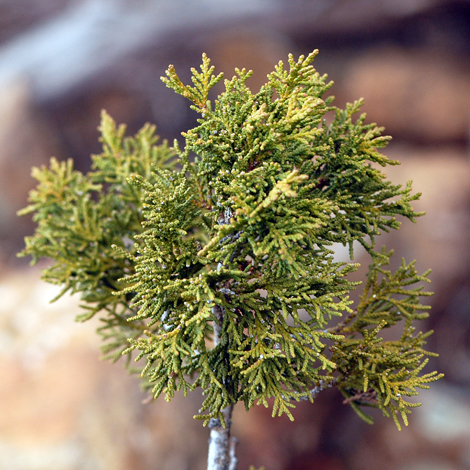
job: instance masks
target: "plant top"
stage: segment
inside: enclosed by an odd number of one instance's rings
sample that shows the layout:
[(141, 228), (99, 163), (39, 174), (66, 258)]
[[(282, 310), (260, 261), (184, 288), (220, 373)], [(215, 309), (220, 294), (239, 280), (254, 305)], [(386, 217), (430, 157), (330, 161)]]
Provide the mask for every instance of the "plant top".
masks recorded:
[[(379, 168), (398, 164), (377, 151), (390, 141), (375, 124), (365, 124), (365, 114), (358, 115), (362, 99), (341, 110), (331, 105), (334, 97), (324, 98), (332, 84), (311, 66), (315, 52), (296, 61), (290, 55), (287, 67), (280, 61), (257, 94), (245, 84), (252, 72), (236, 69), (236, 76), (223, 82), (225, 89), (214, 102), (208, 99), (210, 89), (222, 80), (204, 54), (200, 71), (192, 69), (192, 86), (182, 84), (173, 66), (167, 70), (166, 85), (192, 102), (191, 108), (199, 114), (198, 125), (184, 134), (185, 146), (158, 144), (154, 126), (146, 125), (133, 137), (125, 137), (125, 126), (119, 126), (103, 111), (100, 129), (103, 153), (92, 156), (94, 166), (86, 175), (74, 169), (72, 161), (59, 162), (52, 158), (49, 168), (33, 169), (33, 175), (39, 182), (22, 214), (31, 213), (38, 225), (35, 234), (27, 239), (22, 256), (32, 255), (33, 263), (44, 256), (54, 261), (43, 273), (45, 281), (64, 286), (61, 293), (79, 293), (85, 313), (78, 318), (85, 321), (100, 312), (105, 356), (114, 360), (124, 355), (131, 370), (134, 350), (145, 387), (156, 397), (164, 393), (168, 401), (178, 389), (187, 392), (201, 386), (206, 398), (196, 419), (222, 418), (222, 410), (242, 400), (247, 409), (272, 399), (273, 415), (288, 414), (297, 400), (313, 400), (319, 391), (334, 385), (340, 389), (349, 404), (369, 423), (362, 406), (377, 406), (398, 425), (418, 403), (406, 401), (441, 375), (421, 372), (431, 354), (423, 349), (428, 333), (417, 332), (413, 323), (428, 316), (419, 298), (430, 295), (415, 284), (429, 280), (404, 261), (396, 273), (386, 269), (391, 252), (374, 248), (377, 235), (400, 227), (398, 216), (413, 221), (417, 215), (410, 204), (420, 196), (412, 193), (411, 181), (404, 187), (390, 183)], [(361, 244), (372, 258), (360, 301), (354, 306), (348, 295), (360, 284), (347, 278), (359, 265), (334, 261), (333, 243), (348, 246), (352, 260), (355, 241)], [(382, 340), (383, 330), (394, 326), (401, 329), (396, 340)]]

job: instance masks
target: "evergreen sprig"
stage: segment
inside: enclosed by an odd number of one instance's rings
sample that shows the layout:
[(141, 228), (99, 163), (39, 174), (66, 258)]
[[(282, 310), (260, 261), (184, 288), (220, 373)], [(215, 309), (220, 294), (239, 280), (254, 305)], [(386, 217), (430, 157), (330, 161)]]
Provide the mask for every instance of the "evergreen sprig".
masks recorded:
[[(327, 386), (338, 386), (348, 402), (367, 421), (361, 405), (378, 406), (399, 425), (397, 412), (407, 424), (407, 414), (416, 404), (404, 400), (440, 377), (436, 372), (421, 374), (429, 354), (423, 349), (428, 333), (415, 334), (414, 323), (428, 316), (419, 298), (430, 294), (415, 285), (428, 279), (404, 262), (395, 274), (384, 269), (392, 253), (374, 251), (376, 235), (399, 227), (398, 215), (413, 221), (418, 215), (410, 204), (420, 196), (412, 193), (411, 182), (404, 187), (388, 182), (378, 167), (398, 164), (377, 151), (389, 142), (377, 126), (365, 123), (365, 114), (355, 118), (362, 104), (361, 99), (341, 110), (331, 106), (333, 97), (323, 98), (332, 85), (312, 67), (315, 52), (296, 61), (289, 55), (288, 68), (280, 61), (258, 93), (252, 93), (246, 83), (252, 72), (239, 69), (213, 104), (207, 97), (211, 88), (221, 80), (204, 54), (200, 73), (193, 69), (193, 87), (184, 85), (171, 65), (167, 72), (166, 85), (193, 102), (192, 108), (201, 114), (197, 126), (184, 134), (186, 147), (158, 145), (154, 127), (146, 125), (134, 138), (124, 137), (125, 129), (103, 112), (101, 128), (104, 153), (93, 157), (93, 169), (86, 175), (74, 170), (71, 162), (51, 161), (50, 168), (32, 170), (40, 185), (30, 195), (31, 204), (21, 213), (33, 213), (39, 228), (27, 240), (23, 255), (51, 258), (55, 263), (44, 272), (44, 279), (80, 295), (86, 312), (81, 321), (101, 312), (105, 354), (113, 360), (123, 354), (146, 362), (140, 369), (146, 389), (170, 399), (178, 389), (186, 393), (200, 386), (206, 398), (197, 417), (206, 423), (213, 417), (225, 422), (221, 411), (241, 400), (247, 408), (273, 400), (273, 415), (290, 414), (295, 401), (313, 398)], [(348, 281), (348, 274), (357, 269), (357, 264), (334, 262), (333, 243), (349, 246), (352, 260), (354, 241), (364, 246), (373, 259), (360, 303), (354, 308), (348, 294), (360, 283)], [(383, 329), (396, 327), (403, 324), (403, 335), (395, 341), (384, 341), (380, 336)]]
[[(379, 256), (374, 257), (374, 262), (369, 268), (369, 273), (362, 297), (357, 308), (345, 321), (330, 329), (334, 334), (342, 333), (342, 338), (331, 348), (333, 353), (332, 358), (338, 366), (337, 384), (349, 402), (368, 423), (372, 419), (359, 410), (358, 404), (374, 404), (381, 408), (386, 416), (392, 416), (399, 429), (400, 427), (396, 412), (400, 413), (404, 423), (408, 423), (406, 414), (410, 412), (409, 408), (418, 407), (419, 403), (406, 402), (403, 398), (418, 395), (416, 388), (429, 388), (427, 384), (436, 380), (441, 376), (435, 372), (419, 375), (429, 360), (424, 357), (437, 355), (423, 350), (426, 338), (433, 332), (415, 334), (414, 321), (427, 318), (429, 306), (420, 304), (419, 298), (433, 295), (423, 291), (423, 285), (413, 288), (407, 287), (422, 282), (429, 282), (428, 272), (418, 276), (413, 263), (406, 264), (404, 258), (399, 269), (394, 273), (385, 269), (392, 252), (386, 253), (384, 248)], [(385, 341), (377, 336), (382, 329), (395, 326), (402, 321), (403, 331), (400, 338), (394, 341)]]
[(110, 340), (103, 349), (106, 355), (116, 361), (128, 346), (128, 337), (139, 337), (146, 326), (141, 322), (127, 322), (128, 318), (134, 315), (128, 304), (132, 296), (121, 293), (124, 284), (120, 279), (133, 272), (134, 268), (127, 258), (119, 255), (113, 246), (136, 253), (136, 235), (142, 231), (142, 195), (137, 187), (128, 183), (127, 179), (131, 173), (137, 173), (153, 181), (153, 167), (174, 169), (175, 152), (165, 144), (156, 146), (155, 126), (145, 125), (134, 138), (124, 137), (126, 128), (122, 125), (117, 127), (111, 117), (103, 111), (100, 129), (104, 153), (92, 156), (93, 162), (92, 170), (86, 175), (74, 169), (72, 161), (60, 162), (52, 158), (49, 167), (33, 168), (32, 176), (39, 181), (38, 187), (29, 194), (30, 205), (20, 211), (20, 215), (32, 213), (37, 226), (34, 236), (25, 238), (26, 246), (20, 256), (32, 255), (32, 265), (42, 258), (53, 259), (53, 264), (43, 271), (43, 280), (63, 287), (56, 300), (67, 292), (80, 294), (85, 312), (76, 319), (83, 322), (99, 312), (103, 313), (103, 325), (99, 330), (105, 339)]

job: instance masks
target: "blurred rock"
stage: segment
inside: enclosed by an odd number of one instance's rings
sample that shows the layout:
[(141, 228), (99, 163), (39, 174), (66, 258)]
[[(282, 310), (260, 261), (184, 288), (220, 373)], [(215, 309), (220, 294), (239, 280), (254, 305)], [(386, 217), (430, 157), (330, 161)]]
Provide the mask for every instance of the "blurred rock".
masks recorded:
[(202, 401), (197, 392), (186, 399), (178, 394), (170, 405), (162, 400), (145, 405), (141, 401), (146, 397), (140, 392), (137, 378), (126, 375), (122, 365), (99, 361), (99, 338), (94, 331), (99, 323), (96, 319), (82, 325), (74, 323), (73, 318), (79, 311), (76, 298), (65, 296), (51, 306), (48, 302), (59, 290), (40, 281), (37, 268), (25, 272), (11, 273), (0, 279), (0, 293), (2, 300), (0, 307), (0, 367), (2, 374), (0, 385), (0, 468), (7, 470), (83, 470), (108, 469), (121, 470), (157, 468), (163, 470), (203, 468), (206, 459), (208, 430), (192, 419)]
[(19, 33), (38, 24), (47, 20), (61, 12), (67, 4), (69, 4), (74, 0), (37, 0), (33, 3), (27, 1), (17, 0), (3, 0), (0, 4), (0, 43), (5, 42)]
[(446, 383), (459, 388), (462, 393), (466, 393), (470, 385), (470, 270), (468, 266), (465, 272), (459, 271), (450, 274), (441, 284), (433, 304), (432, 314), (429, 323), (434, 332), (429, 341), (430, 347), (439, 352), (439, 356), (432, 361), (446, 377)]
[(368, 115), (368, 120), (386, 127), (386, 133), (397, 137), (402, 140), (424, 143), (455, 142), (466, 142), (469, 136), (470, 124), (470, 69), (451, 56), (428, 50), (406, 50), (393, 47), (379, 47), (368, 52), (352, 61), (345, 73), (342, 92), (347, 96), (349, 101), (362, 96), (365, 100), (364, 110)]
[(397, 166), (389, 166), (384, 170), (392, 182), (403, 184), (412, 179), (414, 192), (422, 194), (419, 200), (412, 203), (416, 211), (424, 211), (427, 215), (416, 219), (416, 224), (404, 221), (401, 228), (384, 238), (384, 243), (395, 248), (396, 254), (394, 262), (398, 263), (402, 255), (409, 261), (417, 259), (417, 270), (422, 271), (431, 268), (433, 273), (429, 276), (432, 280), (431, 290), (439, 290), (452, 275), (465, 273), (470, 259), (470, 247), (468, 241), (468, 233), (470, 229), (470, 214), (469, 210), (470, 192), (470, 162), (467, 151), (458, 147), (449, 146), (426, 148), (396, 144), (383, 151), (389, 158), (402, 162)]
[(439, 443), (443, 443), (447, 442), (452, 443), (460, 442), (467, 449), (470, 445), (470, 401), (468, 395), (462, 393), (455, 387), (447, 386), (441, 383), (436, 385), (433, 389), (423, 395), (423, 407), (417, 413), (422, 434), (432, 441)]
[(26, 83), (21, 81), (10, 83), (0, 90), (0, 264), (12, 257), (22, 248), (22, 237), (33, 228), (29, 217), (18, 218), (16, 212), (26, 205), (28, 191), (35, 186), (35, 182), (30, 175), (32, 165), (38, 166), (49, 161), (50, 156), (55, 155), (60, 156), (60, 147), (58, 137), (51, 129), (39, 111), (32, 106), (30, 91)]

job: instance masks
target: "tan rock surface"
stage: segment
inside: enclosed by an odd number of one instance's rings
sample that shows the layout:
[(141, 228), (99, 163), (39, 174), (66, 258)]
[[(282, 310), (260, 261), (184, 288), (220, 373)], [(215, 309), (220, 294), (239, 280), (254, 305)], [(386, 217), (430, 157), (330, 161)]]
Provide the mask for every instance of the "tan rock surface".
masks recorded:
[(26, 271), (11, 272), (0, 279), (0, 340), (0, 404), (0, 468), (7, 470), (54, 470), (109, 469), (118, 470), (154, 468), (165, 470), (191, 468), (196, 461), (198, 467), (203, 468), (208, 431), (192, 419), (202, 401), (197, 394), (188, 399), (178, 396), (169, 405), (162, 398), (158, 403), (142, 404), (145, 395), (140, 391), (137, 378), (127, 375), (120, 364), (113, 365), (99, 360), (99, 339), (94, 331), (99, 322), (94, 319), (84, 324), (74, 323), (74, 317), (78, 312), (77, 299), (66, 296), (52, 305), (48, 302), (59, 290), (40, 281), (37, 268)]
[(470, 226), (470, 159), (467, 151), (454, 147), (423, 148), (397, 145), (385, 150), (386, 156), (402, 161), (401, 165), (386, 168), (386, 172), (393, 182), (404, 184), (409, 180), (413, 180), (413, 191), (422, 193), (420, 200), (412, 204), (417, 211), (425, 211), (427, 215), (416, 219), (416, 224), (404, 222), (400, 230), (394, 234), (390, 246), (396, 247), (397, 256), (405, 256), (406, 260), (418, 259), (417, 266), (421, 271), (432, 267), (432, 282), (431, 290), (438, 290), (449, 276), (465, 272), (468, 268), (470, 253), (468, 238)]
[(344, 83), (341, 84), (345, 99), (350, 100), (365, 97), (364, 111), (368, 113), (368, 120), (378, 123), (386, 128), (386, 132), (402, 138), (424, 142), (457, 141), (464, 142), (468, 140), (470, 125), (470, 69), (467, 64), (459, 61), (451, 55), (438, 51), (405, 49), (379, 46), (352, 60), (344, 73)]
[(60, 146), (57, 137), (32, 104), (32, 97), (26, 80), (9, 83), (0, 88), (0, 263), (11, 259), (22, 246), (21, 240), (24, 235), (32, 230), (32, 225), (29, 217), (18, 218), (16, 212), (25, 206), (29, 190), (35, 186), (35, 182), (30, 175), (32, 166), (39, 166), (48, 162), (51, 155), (60, 156)]

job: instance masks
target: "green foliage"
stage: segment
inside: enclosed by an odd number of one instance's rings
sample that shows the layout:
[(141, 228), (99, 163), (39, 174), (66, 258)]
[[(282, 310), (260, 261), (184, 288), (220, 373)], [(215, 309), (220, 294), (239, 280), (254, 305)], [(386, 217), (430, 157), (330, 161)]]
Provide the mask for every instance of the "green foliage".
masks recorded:
[[(364, 124), (365, 115), (354, 118), (362, 102), (347, 105), (344, 111), (331, 106), (332, 98), (323, 97), (332, 85), (312, 67), (315, 52), (296, 61), (290, 55), (288, 70), (280, 61), (259, 92), (254, 95), (245, 83), (252, 73), (243, 69), (225, 83), (225, 90), (214, 103), (208, 100), (209, 91), (220, 79), (204, 54), (200, 73), (193, 69), (193, 87), (184, 85), (171, 65), (164, 80), (165, 84), (193, 102), (192, 108), (200, 114), (197, 126), (185, 133), (185, 148), (158, 146), (153, 127), (147, 125), (133, 138), (124, 138), (124, 126), (117, 127), (104, 112), (101, 128), (104, 153), (93, 157), (93, 170), (85, 176), (72, 168), (72, 163), (51, 160), (51, 167), (32, 170), (40, 185), (30, 195), (31, 204), (21, 213), (33, 213), (38, 226), (35, 235), (27, 238), (23, 255), (51, 258), (55, 263), (43, 273), (46, 280), (63, 286), (63, 292), (80, 293), (86, 313), (82, 320), (101, 312), (105, 355), (114, 359), (123, 354), (146, 362), (140, 369), (145, 385), (156, 398), (163, 393), (169, 400), (178, 389), (186, 392), (201, 386), (206, 397), (197, 419), (221, 418), (221, 409), (242, 400), (247, 408), (273, 400), (273, 415), (289, 415), (295, 401), (310, 399), (327, 386), (338, 386), (354, 409), (368, 421), (360, 405), (378, 406), (398, 424), (397, 413), (405, 420), (410, 408), (418, 405), (403, 400), (439, 377), (436, 373), (421, 374), (428, 354), (423, 348), (428, 333), (414, 334), (414, 322), (428, 316), (418, 299), (428, 294), (413, 285), (428, 279), (405, 262), (395, 274), (385, 270), (391, 253), (374, 251), (376, 235), (399, 227), (398, 215), (413, 221), (417, 214), (409, 204), (420, 196), (412, 193), (410, 182), (404, 188), (388, 182), (378, 166), (398, 164), (377, 151), (389, 141), (375, 125)], [(354, 242), (361, 243), (373, 258), (361, 300), (355, 309), (348, 295), (359, 284), (346, 278), (358, 265), (334, 262), (332, 245), (337, 242), (349, 247), (352, 259)], [(404, 326), (400, 339), (386, 342), (379, 336), (383, 329), (399, 327)], [(333, 115), (328, 125), (326, 114)]]
[(40, 258), (53, 259), (53, 264), (43, 271), (43, 280), (64, 287), (57, 298), (67, 292), (80, 294), (85, 313), (77, 318), (80, 322), (89, 319), (98, 311), (104, 313), (102, 333), (106, 339), (113, 339), (104, 348), (105, 353), (115, 352), (112, 359), (118, 359), (127, 347), (129, 337), (139, 337), (145, 329), (143, 322), (127, 322), (128, 318), (134, 315), (129, 305), (131, 296), (121, 293), (123, 282), (119, 280), (135, 270), (128, 259), (117, 255), (113, 245), (136, 252), (136, 235), (142, 231), (141, 191), (127, 181), (128, 175), (135, 172), (153, 181), (153, 167), (174, 169), (174, 152), (165, 144), (156, 147), (155, 126), (146, 125), (134, 138), (125, 138), (125, 125), (117, 127), (112, 119), (103, 111), (100, 129), (102, 134), (103, 154), (93, 156), (93, 170), (86, 175), (74, 169), (72, 160), (60, 163), (52, 157), (49, 168), (33, 168), (32, 176), (39, 181), (37, 188), (30, 193), (30, 205), (21, 211), (20, 215), (32, 213), (37, 226), (35, 234), (25, 239), (26, 247), (20, 256), (32, 255), (34, 265)]
[[(420, 304), (419, 297), (433, 295), (422, 291), (422, 286), (411, 288), (406, 287), (421, 282), (428, 282), (428, 272), (418, 276), (413, 263), (407, 265), (404, 259), (400, 268), (394, 273), (384, 269), (392, 252), (388, 253), (382, 250), (381, 256), (375, 256), (373, 264), (369, 268), (368, 277), (361, 300), (356, 310), (349, 315), (344, 321), (330, 330), (335, 333), (340, 332), (343, 336), (331, 349), (333, 353), (331, 358), (337, 365), (338, 376), (337, 382), (346, 399), (365, 420), (370, 422), (370, 418), (359, 409), (358, 405), (377, 405), (387, 417), (391, 415), (400, 429), (397, 412), (399, 412), (405, 424), (411, 408), (421, 405), (405, 401), (404, 397), (414, 396), (418, 394), (416, 388), (428, 388), (427, 384), (440, 378), (436, 372), (420, 375), (428, 360), (423, 357), (436, 355), (423, 350), (424, 341), (432, 332), (414, 334), (416, 329), (413, 325), (413, 321), (425, 319), (428, 315), (425, 311), (430, 308)], [(382, 329), (392, 327), (400, 323), (403, 329), (400, 339), (393, 341), (385, 341), (377, 336)]]

